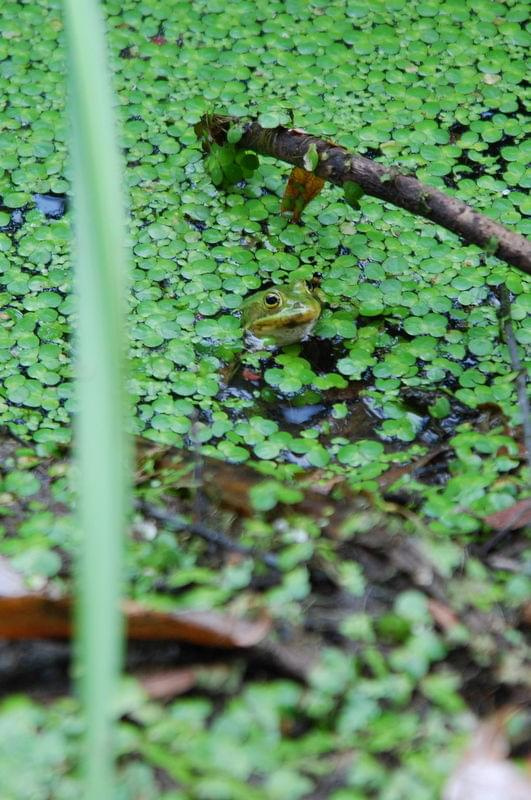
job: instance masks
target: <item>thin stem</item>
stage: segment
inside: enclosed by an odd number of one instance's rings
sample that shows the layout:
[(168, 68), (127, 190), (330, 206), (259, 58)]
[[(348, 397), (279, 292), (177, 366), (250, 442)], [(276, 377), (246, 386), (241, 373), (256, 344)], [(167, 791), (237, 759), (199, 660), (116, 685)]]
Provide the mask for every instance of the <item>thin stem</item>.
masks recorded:
[(531, 417), (529, 400), (527, 390), (527, 374), (521, 363), (511, 318), (511, 309), (510, 292), (503, 284), (500, 288), (500, 301), (501, 321), (504, 337), (507, 344), (512, 368), (516, 374), (516, 384), (517, 398), (521, 414), (528, 467), (531, 475)]

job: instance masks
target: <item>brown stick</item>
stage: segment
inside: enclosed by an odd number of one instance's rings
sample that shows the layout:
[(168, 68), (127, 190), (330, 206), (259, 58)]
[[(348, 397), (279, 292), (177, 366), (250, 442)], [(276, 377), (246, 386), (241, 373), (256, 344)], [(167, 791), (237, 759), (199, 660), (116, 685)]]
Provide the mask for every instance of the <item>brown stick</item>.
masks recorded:
[(461, 201), (415, 179), (367, 158), (350, 153), (345, 148), (298, 130), (279, 127), (272, 129), (264, 128), (254, 121), (246, 123), (238, 118), (219, 115), (205, 115), (196, 127), (196, 133), (202, 137), (206, 136), (220, 145), (225, 143), (228, 129), (233, 125), (242, 126), (244, 133), (236, 147), (271, 156), (297, 166), (304, 167), (303, 159), (310, 145), (315, 145), (320, 160), (315, 170), (316, 175), (338, 186), (350, 181), (358, 183), (366, 194), (374, 196), (419, 216), (425, 217), (460, 236), (467, 243), (477, 245), (523, 271), (531, 274), (531, 244), (526, 238), (483, 215)]

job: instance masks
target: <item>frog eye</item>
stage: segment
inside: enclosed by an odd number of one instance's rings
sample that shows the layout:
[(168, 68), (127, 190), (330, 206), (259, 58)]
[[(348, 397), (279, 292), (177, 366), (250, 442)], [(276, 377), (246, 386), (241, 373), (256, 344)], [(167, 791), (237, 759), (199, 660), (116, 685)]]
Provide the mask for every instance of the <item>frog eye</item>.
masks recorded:
[(267, 308), (272, 309), (277, 308), (280, 304), (280, 297), (276, 292), (271, 292), (267, 294), (264, 299), (264, 302)]

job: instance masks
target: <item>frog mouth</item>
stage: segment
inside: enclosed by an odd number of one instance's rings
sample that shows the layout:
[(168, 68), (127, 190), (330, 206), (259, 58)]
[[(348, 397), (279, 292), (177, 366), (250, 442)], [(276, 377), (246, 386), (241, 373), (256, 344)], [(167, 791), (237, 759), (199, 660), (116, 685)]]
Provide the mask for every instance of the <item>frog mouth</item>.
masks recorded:
[(292, 310), (284, 315), (278, 314), (273, 317), (256, 321), (252, 327), (255, 333), (267, 334), (269, 332), (275, 332), (286, 329), (294, 329), (316, 321), (317, 317), (314, 310), (310, 309), (303, 309), (296, 311)]

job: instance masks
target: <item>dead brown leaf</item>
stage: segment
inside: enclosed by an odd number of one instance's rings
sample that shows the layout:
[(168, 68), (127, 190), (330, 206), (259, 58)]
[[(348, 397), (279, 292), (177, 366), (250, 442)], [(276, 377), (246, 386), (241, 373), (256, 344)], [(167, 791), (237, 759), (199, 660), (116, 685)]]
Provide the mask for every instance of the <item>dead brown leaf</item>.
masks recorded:
[(197, 679), (195, 672), (193, 668), (175, 668), (173, 669), (160, 669), (135, 673), (135, 677), (139, 682), (150, 698), (154, 700), (166, 700), (185, 693), (195, 686)]
[(459, 619), (452, 609), (447, 605), (437, 600), (429, 599), (428, 602), (428, 607), (434, 621), (443, 631), (448, 632), (455, 628), (460, 623)]
[[(122, 606), (126, 622), (128, 638), (142, 640), (179, 640), (208, 647), (243, 648), (254, 646), (265, 637), (271, 626), (271, 621), (265, 615), (255, 620), (245, 620), (215, 611), (192, 611), (164, 612), (152, 610), (132, 601), (125, 601)], [(0, 596), (0, 639), (17, 640), (26, 639), (69, 638), (72, 631), (72, 598), (53, 598), (40, 594), (27, 593), (23, 595)]]
[(215, 611), (188, 611), (171, 613), (152, 611), (132, 601), (126, 601), (124, 607), (127, 623), (128, 638), (146, 640), (175, 639), (211, 647), (225, 647), (230, 648), (249, 647), (255, 645), (265, 637), (271, 626), (271, 620), (266, 615), (253, 621), (244, 620)]
[(281, 212), (292, 212), (292, 222), (298, 222), (304, 209), (312, 199), (316, 197), (324, 186), (324, 180), (318, 177), (313, 173), (306, 170), (300, 167), (294, 167), (291, 172), (287, 183), (282, 201)]
[(527, 498), (516, 503), (512, 506), (508, 508), (485, 517), (484, 521), (496, 531), (505, 530), (515, 530), (531, 524), (531, 498)]

